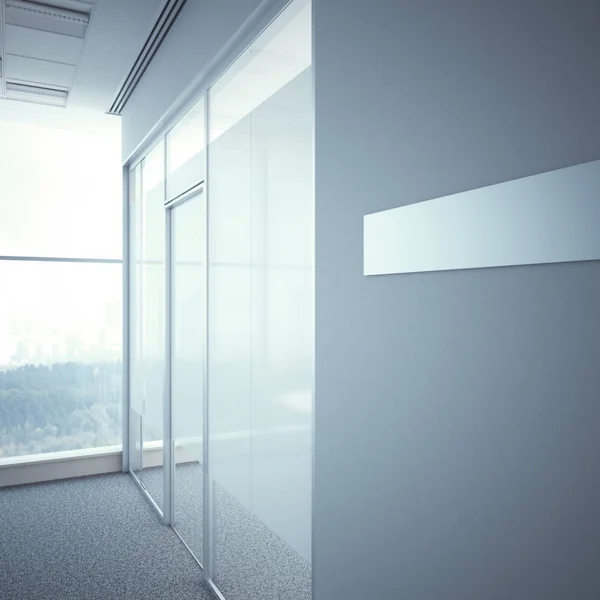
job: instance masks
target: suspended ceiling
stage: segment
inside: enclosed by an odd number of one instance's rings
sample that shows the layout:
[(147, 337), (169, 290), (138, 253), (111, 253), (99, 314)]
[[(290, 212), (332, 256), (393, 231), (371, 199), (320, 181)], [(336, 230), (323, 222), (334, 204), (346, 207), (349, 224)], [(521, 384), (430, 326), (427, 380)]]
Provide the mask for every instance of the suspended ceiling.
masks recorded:
[(0, 119), (14, 101), (77, 109), (87, 109), (105, 112), (111, 104), (117, 90), (129, 71), (159, 15), (166, 0), (0, 0)]

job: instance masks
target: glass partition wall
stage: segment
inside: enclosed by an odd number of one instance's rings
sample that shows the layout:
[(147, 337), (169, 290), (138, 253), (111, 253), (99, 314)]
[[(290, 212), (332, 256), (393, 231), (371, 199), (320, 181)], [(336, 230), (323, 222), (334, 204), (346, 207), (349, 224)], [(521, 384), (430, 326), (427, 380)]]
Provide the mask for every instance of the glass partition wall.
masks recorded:
[(211, 586), (228, 600), (275, 598), (297, 600), (311, 597), (312, 416), (314, 335), (313, 252), (314, 209), (313, 186), (313, 120), (310, 0), (294, 0), (262, 33), (129, 174), (130, 274), (130, 470), (201, 565)]
[(198, 370), (202, 370), (205, 302), (205, 208), (201, 185), (204, 180), (204, 98), (201, 98), (173, 129), (129, 172), (129, 329), (130, 369), (129, 434), (130, 470), (169, 524), (179, 522), (182, 533), (193, 521), (191, 539), (186, 542), (200, 561), (202, 540), (198, 530), (203, 518), (175, 519), (175, 496), (178, 514), (194, 508), (186, 495), (178, 493), (176, 483), (193, 491), (196, 497), (202, 497), (202, 481), (195, 487), (187, 480), (197, 478), (197, 470), (175, 466), (189, 467), (202, 456), (203, 432), (201, 395), (198, 404), (193, 401), (203, 380)]
[(130, 175), (130, 238), (129, 242), (130, 268), (130, 431), (131, 466), (138, 479), (161, 510), (163, 505), (163, 420), (165, 337), (165, 239), (164, 216), (164, 141), (156, 146)]

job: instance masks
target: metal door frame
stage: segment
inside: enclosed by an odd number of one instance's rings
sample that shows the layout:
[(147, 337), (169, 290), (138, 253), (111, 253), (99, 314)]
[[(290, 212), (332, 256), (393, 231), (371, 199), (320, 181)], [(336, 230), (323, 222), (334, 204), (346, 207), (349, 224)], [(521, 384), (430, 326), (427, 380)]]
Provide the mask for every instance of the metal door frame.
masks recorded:
[[(200, 199), (205, 193), (205, 183), (201, 182), (165, 204), (165, 353), (164, 399), (163, 404), (164, 413), (163, 476), (164, 499), (163, 504), (163, 518), (164, 524), (172, 528), (199, 565), (204, 569), (202, 562), (198, 559), (174, 524), (175, 512), (175, 442), (172, 429), (172, 411), (173, 407), (172, 390), (172, 347), (173, 339), (172, 330), (173, 258), (173, 250), (172, 211), (191, 200)], [(202, 467), (203, 481), (203, 488), (206, 487), (206, 458), (203, 451), (203, 463)], [(203, 393), (203, 414), (206, 413), (207, 396)], [(206, 519), (207, 505), (203, 504), (203, 526)], [(205, 421), (202, 433), (204, 441), (207, 427)], [(207, 267), (205, 261), (203, 276), (206, 284), (206, 275)], [(206, 324), (204, 337), (202, 346), (206, 346)], [(207, 371), (206, 359), (203, 368), (203, 376)], [(198, 233), (206, 238), (206, 231)], [(204, 300), (206, 307), (206, 289)]]

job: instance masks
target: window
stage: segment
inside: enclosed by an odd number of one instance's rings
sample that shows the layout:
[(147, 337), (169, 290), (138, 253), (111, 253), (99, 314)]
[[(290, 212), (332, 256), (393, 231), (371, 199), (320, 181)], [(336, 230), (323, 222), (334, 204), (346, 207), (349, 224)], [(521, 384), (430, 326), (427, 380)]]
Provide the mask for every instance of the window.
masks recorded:
[(0, 121), (2, 176), (0, 180), (0, 280), (3, 288), (0, 297), (0, 459), (59, 451), (121, 445), (122, 436), (122, 251), (120, 137), (114, 133), (94, 134)]
[(1, 169), (0, 192), (0, 255), (122, 259), (122, 199), (120, 156), (120, 136), (53, 129), (21, 123), (8, 123), (0, 121), (0, 161)]
[(117, 445), (121, 442), (121, 266), (116, 264), (4, 261), (0, 263), (0, 280), (4, 283), (0, 305), (0, 457)]

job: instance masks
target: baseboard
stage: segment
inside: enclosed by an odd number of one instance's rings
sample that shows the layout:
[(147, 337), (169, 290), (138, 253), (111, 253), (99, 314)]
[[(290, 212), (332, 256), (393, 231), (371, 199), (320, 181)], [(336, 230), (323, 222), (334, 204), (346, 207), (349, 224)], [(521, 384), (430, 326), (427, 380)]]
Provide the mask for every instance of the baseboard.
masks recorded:
[(79, 452), (60, 452), (0, 460), (0, 488), (10, 486), (49, 481), (92, 475), (120, 472), (122, 471), (122, 450), (113, 448), (87, 450)]
[[(112, 447), (50, 453), (0, 459), (0, 488), (4, 487), (94, 475), (122, 472), (123, 468), (121, 448)], [(144, 450), (144, 468), (161, 467), (163, 463), (162, 443), (149, 443)], [(185, 453), (183, 449), (177, 447), (175, 458), (177, 464), (196, 461)]]

